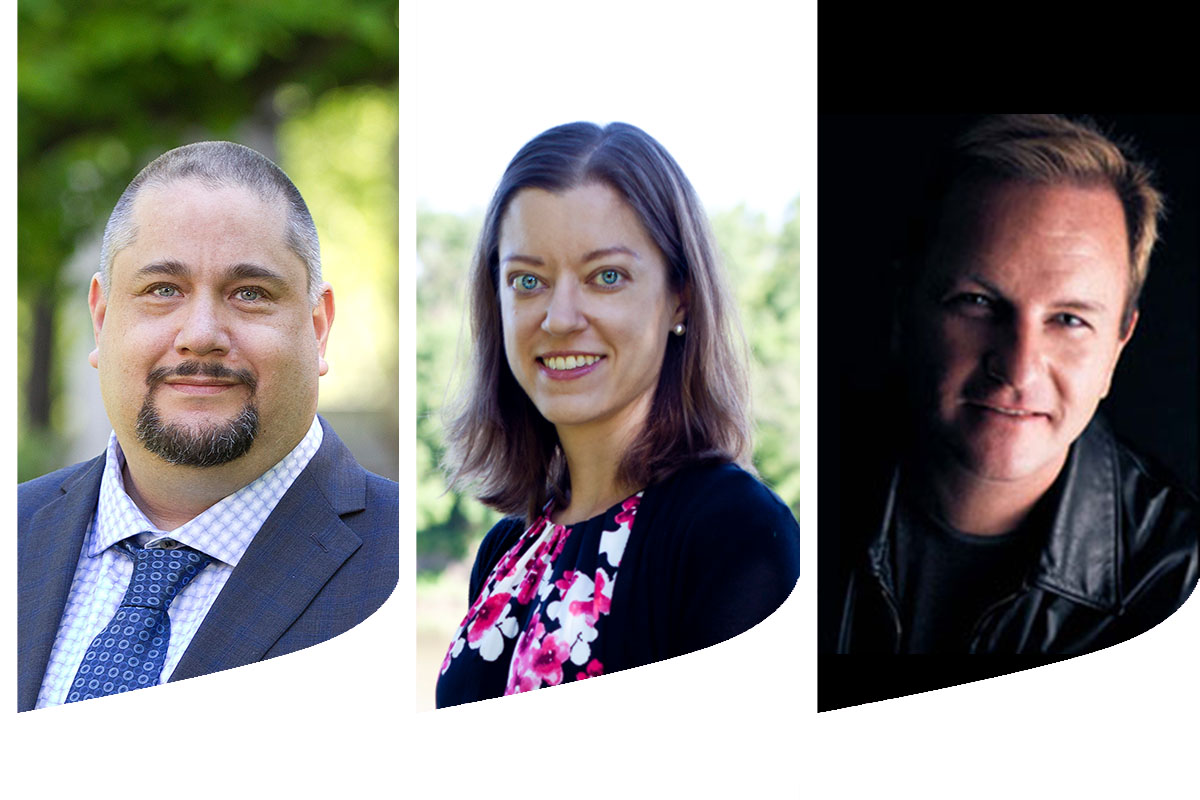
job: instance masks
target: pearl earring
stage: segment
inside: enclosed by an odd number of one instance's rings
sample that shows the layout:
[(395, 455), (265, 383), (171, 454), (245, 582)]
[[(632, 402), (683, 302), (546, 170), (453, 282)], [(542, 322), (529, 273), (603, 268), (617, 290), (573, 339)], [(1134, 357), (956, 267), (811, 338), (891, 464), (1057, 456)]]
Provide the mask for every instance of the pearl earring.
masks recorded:
[(677, 336), (681, 336), (685, 333), (686, 329), (685, 324), (681, 322), (675, 324), (671, 330), (672, 333)]

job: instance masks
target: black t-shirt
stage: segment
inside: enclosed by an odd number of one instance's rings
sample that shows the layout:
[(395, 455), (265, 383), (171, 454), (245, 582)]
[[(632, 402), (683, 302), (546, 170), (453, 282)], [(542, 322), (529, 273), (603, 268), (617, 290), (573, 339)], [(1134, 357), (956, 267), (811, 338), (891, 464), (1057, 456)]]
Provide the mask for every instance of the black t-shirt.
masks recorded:
[(1046, 502), (1040, 502), (1017, 530), (997, 535), (976, 535), (957, 531), (921, 507), (903, 488), (896, 518), (895, 582), (902, 627), (901, 653), (967, 653), (976, 625), (990, 608), (1016, 592), (1031, 569), (1043, 543), (1049, 523)]

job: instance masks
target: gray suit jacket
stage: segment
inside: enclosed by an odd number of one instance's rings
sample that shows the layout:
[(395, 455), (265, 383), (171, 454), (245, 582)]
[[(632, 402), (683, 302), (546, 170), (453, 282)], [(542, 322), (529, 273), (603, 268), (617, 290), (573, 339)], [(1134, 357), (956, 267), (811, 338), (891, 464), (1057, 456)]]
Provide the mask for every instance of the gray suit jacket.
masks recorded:
[[(363, 469), (323, 418), (323, 444), (267, 519), (224, 586), (171, 676), (172, 681), (232, 668), (302, 649), (343, 633), (376, 611), (398, 582), (398, 485)], [(34, 709), (87, 530), (97, 503), (105, 456), (20, 484), (18, 491), (18, 711)]]

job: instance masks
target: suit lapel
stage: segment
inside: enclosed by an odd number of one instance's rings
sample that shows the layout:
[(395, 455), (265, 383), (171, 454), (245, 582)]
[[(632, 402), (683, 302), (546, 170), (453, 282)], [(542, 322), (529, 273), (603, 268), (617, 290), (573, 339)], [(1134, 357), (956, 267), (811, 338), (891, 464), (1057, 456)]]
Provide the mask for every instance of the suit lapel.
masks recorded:
[(361, 539), (341, 521), (341, 515), (365, 508), (366, 474), (326, 424), (322, 446), (282, 499), (252, 541), (214, 603), (171, 676), (171, 680), (179, 680), (260, 661), (310, 605), (314, 597), (361, 544)]
[(61, 484), (62, 494), (38, 510), (30, 520), (29, 535), (18, 540), (22, 543), (18, 553), (18, 611), (19, 709), (32, 709), (35, 705), (83, 546), (86, 532), (96, 507), (104, 464), (102, 456), (85, 464)]

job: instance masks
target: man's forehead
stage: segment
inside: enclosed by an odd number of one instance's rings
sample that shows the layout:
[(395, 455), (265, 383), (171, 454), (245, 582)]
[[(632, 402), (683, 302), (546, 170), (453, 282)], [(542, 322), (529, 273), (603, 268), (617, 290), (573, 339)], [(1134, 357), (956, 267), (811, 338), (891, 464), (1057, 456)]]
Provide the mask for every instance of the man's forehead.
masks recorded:
[(283, 218), (286, 212), (282, 201), (266, 195), (252, 187), (236, 183), (212, 183), (190, 175), (161, 181), (155, 181), (145, 186), (137, 193), (132, 209), (134, 217), (153, 217), (167, 213), (198, 209), (223, 210), (231, 212), (236, 208), (250, 206), (271, 217)]
[(1059, 225), (1077, 224), (1081, 219), (1089, 223), (1102, 225), (1114, 236), (1119, 236), (1128, 246), (1128, 233), (1124, 207), (1115, 190), (1105, 182), (1046, 182), (1015, 179), (991, 178), (971, 180), (957, 185), (948, 192), (940, 207), (939, 239), (972, 238), (1000, 218), (1030, 221), (1052, 218)]
[(1122, 271), (1129, 272), (1131, 256), (1124, 209), (1115, 191), (1107, 185), (1059, 183), (1051, 184), (1009, 180), (974, 184), (959, 188), (947, 196), (928, 266), (936, 273), (979, 268), (978, 258), (990, 251), (1014, 253), (1027, 249), (1114, 263)]
[(234, 184), (212, 186), (193, 178), (182, 178), (147, 186), (138, 193), (131, 210), (132, 238), (130, 245), (115, 254), (114, 270), (124, 262), (130, 262), (129, 271), (139, 268), (146, 259), (165, 259), (197, 267), (205, 260), (268, 262), (301, 276), (306, 274), (303, 263), (287, 244), (287, 211), (278, 203), (268, 201), (250, 187)]

